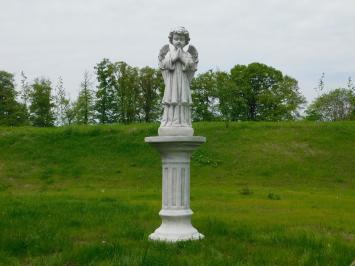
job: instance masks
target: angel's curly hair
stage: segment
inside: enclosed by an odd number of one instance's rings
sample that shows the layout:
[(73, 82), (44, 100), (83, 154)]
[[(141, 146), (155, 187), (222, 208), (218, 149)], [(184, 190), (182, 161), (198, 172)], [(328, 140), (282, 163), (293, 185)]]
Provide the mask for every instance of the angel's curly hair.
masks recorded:
[(169, 39), (169, 41), (172, 45), (173, 35), (175, 34), (184, 35), (185, 37), (186, 45), (188, 44), (190, 40), (189, 33), (184, 27), (180, 26), (180, 27), (173, 28), (170, 32), (168, 37)]

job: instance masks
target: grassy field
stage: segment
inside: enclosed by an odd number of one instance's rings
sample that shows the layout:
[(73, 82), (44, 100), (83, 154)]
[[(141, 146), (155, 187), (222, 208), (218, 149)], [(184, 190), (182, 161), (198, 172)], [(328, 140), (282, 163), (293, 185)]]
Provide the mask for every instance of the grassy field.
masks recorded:
[(144, 137), (156, 135), (158, 124), (146, 124), (71, 127), (42, 129), (32, 128), (0, 128), (0, 265), (344, 265), (349, 266), (355, 259), (355, 122), (323, 123), (299, 122), (265, 123), (244, 123), (231, 123), (227, 129), (224, 123), (194, 123), (195, 135), (207, 136), (207, 142), (193, 155), (191, 170), (191, 207), (194, 212), (193, 223), (206, 238), (202, 241), (173, 244), (154, 243), (147, 240), (148, 235), (160, 225), (159, 211), (161, 204), (161, 164), (159, 154), (144, 142)]

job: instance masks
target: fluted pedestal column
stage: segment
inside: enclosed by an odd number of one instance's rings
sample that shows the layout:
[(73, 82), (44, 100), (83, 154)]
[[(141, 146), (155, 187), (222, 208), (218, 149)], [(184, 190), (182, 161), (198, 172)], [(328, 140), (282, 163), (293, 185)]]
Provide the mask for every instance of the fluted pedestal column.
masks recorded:
[(171, 242), (202, 239), (204, 236), (197, 231), (191, 224), (191, 217), (193, 213), (190, 207), (190, 158), (193, 151), (197, 149), (200, 145), (206, 142), (206, 138), (198, 136), (159, 136), (155, 137), (146, 137), (145, 141), (154, 147), (160, 152), (162, 160), (162, 208), (159, 214), (163, 220), (161, 226), (154, 231), (149, 237), (152, 240)]

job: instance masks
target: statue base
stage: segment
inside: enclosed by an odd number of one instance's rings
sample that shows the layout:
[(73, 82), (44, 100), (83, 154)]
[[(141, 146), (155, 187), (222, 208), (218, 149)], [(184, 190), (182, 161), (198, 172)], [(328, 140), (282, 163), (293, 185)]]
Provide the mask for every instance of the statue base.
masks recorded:
[(161, 136), (193, 136), (194, 132), (193, 128), (191, 127), (186, 127), (180, 126), (176, 127), (170, 126), (172, 127), (164, 127), (160, 126), (158, 130), (158, 135)]
[(197, 229), (192, 226), (191, 221), (191, 217), (193, 213), (191, 209), (185, 210), (164, 210), (164, 209), (159, 212), (160, 217), (162, 218), (162, 222), (161, 226), (157, 229), (153, 233), (149, 235), (149, 239), (151, 240), (169, 242), (174, 242), (192, 240), (197, 240), (205, 238), (201, 233), (199, 233)]
[(192, 152), (196, 150), (200, 145), (206, 142), (206, 138), (199, 136), (158, 136), (156, 137), (146, 137), (145, 141), (154, 147), (160, 152), (162, 160), (162, 208), (159, 214), (162, 220), (162, 224), (149, 237), (149, 239), (158, 241), (171, 242), (202, 239), (204, 236), (198, 232), (198, 230), (191, 225), (191, 217), (193, 213), (190, 207), (190, 159)]

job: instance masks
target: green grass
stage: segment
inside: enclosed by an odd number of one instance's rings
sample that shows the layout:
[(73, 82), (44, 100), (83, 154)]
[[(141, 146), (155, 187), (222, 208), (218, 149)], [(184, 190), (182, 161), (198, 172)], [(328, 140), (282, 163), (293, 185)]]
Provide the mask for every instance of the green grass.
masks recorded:
[(194, 123), (195, 135), (207, 136), (207, 143), (201, 146), (193, 155), (191, 169), (191, 206), (194, 212), (193, 223), (206, 237), (203, 241), (169, 244), (150, 242), (146, 237), (160, 225), (159, 211), (161, 204), (161, 164), (159, 154), (144, 142), (144, 137), (156, 135), (158, 125), (152, 124), (89, 126), (40, 129), (27, 127), (17, 128), (0, 128), (0, 265), (350, 265), (355, 258), (355, 122), (321, 123), (303, 122), (257, 123), (231, 123), (227, 129), (224, 123)]

